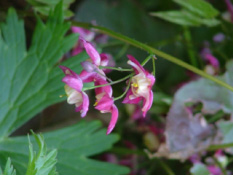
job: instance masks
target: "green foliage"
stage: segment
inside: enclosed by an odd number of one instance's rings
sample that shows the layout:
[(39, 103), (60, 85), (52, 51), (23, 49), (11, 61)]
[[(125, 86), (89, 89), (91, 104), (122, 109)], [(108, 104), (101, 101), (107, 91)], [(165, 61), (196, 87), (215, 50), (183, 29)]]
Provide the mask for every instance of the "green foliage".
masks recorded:
[[(64, 93), (63, 84), (60, 79), (64, 75), (56, 65), (61, 57), (74, 45), (77, 40), (78, 36), (73, 34), (63, 37), (71, 25), (63, 22), (63, 16), (58, 6), (50, 16), (47, 23), (45, 25), (39, 18), (32, 40), (32, 44), (28, 51), (26, 49), (25, 37), (22, 20), (18, 20), (15, 9), (10, 9), (7, 18), (6, 23), (1, 25), (2, 34), (0, 37), (0, 60), (3, 66), (0, 71), (0, 78), (1, 82), (0, 91), (5, 93), (0, 93), (0, 137), (4, 137), (8, 135), (35, 115), (43, 109), (50, 105), (65, 100), (59, 97), (59, 95)], [(80, 72), (81, 68), (80, 62), (84, 61), (88, 57), (84, 54), (72, 58), (64, 64), (69, 66)], [(75, 63), (71, 62), (75, 59)]]
[(184, 10), (176, 11), (156, 12), (149, 13), (153, 16), (155, 16), (176, 24), (184, 26), (196, 26), (205, 25), (209, 27), (212, 27), (217, 25), (221, 23), (216, 19), (215, 18), (219, 13), (212, 5), (203, 0), (174, 0), (175, 2), (184, 7)]
[[(1, 24), (0, 47), (0, 61), (3, 66), (0, 70), (0, 79), (1, 83), (0, 90), (0, 107), (0, 164), (3, 168), (7, 161), (8, 157), (10, 157), (18, 175), (24, 175), (28, 168), (28, 173), (41, 174), (55, 174), (53, 166), (55, 162), (56, 151), (54, 149), (58, 150), (57, 159), (57, 171), (61, 174), (87, 174), (91, 175), (100, 174), (128, 174), (128, 169), (123, 167), (89, 159), (88, 156), (92, 156), (111, 148), (112, 144), (118, 140), (117, 136), (113, 134), (109, 136), (105, 135), (106, 130), (99, 130), (101, 125), (99, 122), (85, 123), (80, 123), (74, 126), (45, 134), (44, 135), (48, 148), (46, 150), (42, 136), (36, 136), (35, 141), (31, 138), (30, 151), (30, 158), (28, 166), (28, 150), (24, 148), (28, 147), (27, 137), (8, 137), (13, 131), (22, 125), (42, 110), (52, 104), (66, 100), (63, 98), (59, 98), (59, 95), (64, 93), (64, 84), (60, 81), (63, 76), (63, 72), (57, 66), (63, 55), (68, 52), (77, 41), (78, 37), (77, 34), (65, 35), (70, 27), (70, 24), (63, 21), (62, 4), (60, 3), (50, 14), (46, 23), (42, 22), (39, 18), (32, 38), (31, 45), (28, 50), (26, 48), (25, 35), (22, 21), (18, 19), (17, 15), (14, 9), (9, 9), (6, 23)], [(82, 53), (62, 63), (79, 73), (82, 69), (80, 63), (88, 58), (87, 54)], [(39, 151), (38, 155), (34, 154), (33, 149), (34, 151), (38, 142), (39, 146)]]
[[(233, 122), (231, 121), (222, 121), (218, 123), (218, 126), (223, 136), (223, 141), (221, 141), (225, 144), (232, 144), (233, 142), (232, 133), (233, 135)], [(231, 154), (233, 153), (233, 148), (232, 148), (228, 150), (232, 153)]]
[(210, 173), (205, 165), (200, 163), (196, 163), (198, 164), (193, 164), (195, 165), (191, 168), (190, 172), (191, 170), (192, 175), (210, 175)]
[(205, 25), (210, 27), (215, 26), (219, 24), (219, 22), (218, 20), (213, 18), (214, 19), (204, 19), (199, 17), (195, 14), (191, 13), (188, 11), (168, 11), (166, 12), (159, 12), (149, 13), (153, 16), (155, 16), (176, 24), (186, 26), (196, 26)]
[(54, 149), (47, 153), (47, 149), (42, 134), (36, 135), (36, 134), (32, 132), (39, 147), (39, 149), (38, 153), (34, 152), (32, 143), (31, 142), (29, 137), (28, 136), (29, 144), (29, 161), (27, 169), (26, 175), (55, 175), (57, 174), (55, 165), (57, 162), (56, 158), (57, 154), (57, 150), (55, 149)]
[(193, 13), (202, 17), (207, 18), (212, 18), (216, 17), (219, 13), (211, 4), (206, 1), (202, 0), (173, 0), (173, 1), (182, 6)]
[(62, 7), (62, 8), (64, 12), (66, 17), (70, 17), (73, 16), (73, 12), (69, 10), (69, 8), (70, 4), (74, 2), (76, 0), (48, 0), (50, 1), (46, 0), (27, 0), (27, 2), (31, 4), (35, 10), (36, 11), (37, 11), (44, 15), (48, 16), (50, 11), (54, 9), (57, 4), (62, 1), (63, 6)]
[(3, 173), (1, 169), (0, 167), (0, 175), (16, 175), (16, 172), (11, 164), (11, 161), (9, 157), (6, 163), (6, 165)]
[[(112, 144), (116, 142), (119, 138), (117, 135), (113, 134), (106, 136), (106, 129), (100, 129), (101, 123), (97, 121), (93, 122), (80, 122), (70, 127), (47, 133), (43, 134), (45, 139), (48, 151), (50, 152), (55, 149), (57, 150), (57, 161), (56, 168), (58, 173), (61, 174), (74, 175), (72, 174), (87, 175), (97, 175), (95, 174), (107, 175), (111, 174), (115, 175), (126, 174), (129, 172), (127, 168), (112, 164), (108, 163), (100, 162), (87, 157), (93, 156), (111, 148)], [(28, 140), (26, 136), (22, 137), (17, 137), (9, 138), (1, 142), (0, 143), (0, 164), (4, 166), (4, 162), (8, 159), (6, 158), (11, 156), (12, 162), (17, 172), (17, 175), (24, 175), (26, 171), (28, 164), (28, 149), (24, 149), (28, 147), (27, 139)], [(33, 148), (36, 148), (37, 142), (32, 137), (30, 139), (33, 145)]]

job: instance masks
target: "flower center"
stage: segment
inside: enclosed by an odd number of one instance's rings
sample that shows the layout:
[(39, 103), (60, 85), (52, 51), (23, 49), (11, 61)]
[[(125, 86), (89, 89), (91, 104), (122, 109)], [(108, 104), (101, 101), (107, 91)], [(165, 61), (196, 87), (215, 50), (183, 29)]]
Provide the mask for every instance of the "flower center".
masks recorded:
[(96, 101), (94, 105), (95, 106), (98, 104), (101, 99), (105, 94), (105, 92), (103, 92), (97, 95), (96, 96)]
[(149, 87), (151, 83), (150, 79), (146, 78), (144, 74), (141, 73), (137, 75), (132, 78), (131, 88), (134, 95), (137, 96), (144, 96), (148, 93), (149, 89)]
[(68, 97), (67, 99), (67, 103), (70, 104), (76, 104), (74, 105), (79, 106), (81, 105), (83, 101), (82, 94), (74, 89), (70, 87), (67, 85), (65, 85), (65, 91)]

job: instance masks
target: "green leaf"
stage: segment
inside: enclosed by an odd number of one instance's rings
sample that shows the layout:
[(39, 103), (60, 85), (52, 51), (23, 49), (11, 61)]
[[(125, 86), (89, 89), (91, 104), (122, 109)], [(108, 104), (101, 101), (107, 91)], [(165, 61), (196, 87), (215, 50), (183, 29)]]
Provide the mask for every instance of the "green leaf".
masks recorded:
[(27, 169), (26, 175), (55, 175), (57, 174), (55, 165), (57, 162), (56, 158), (57, 154), (57, 150), (55, 149), (54, 149), (49, 152), (47, 152), (46, 144), (45, 143), (42, 134), (36, 135), (36, 134), (32, 132), (35, 139), (39, 148), (39, 149), (38, 153), (34, 152), (32, 143), (31, 142), (29, 137), (28, 136), (29, 144), (29, 161)]
[(201, 24), (200, 20), (195, 16), (187, 12), (183, 11), (168, 11), (166, 12), (155, 12), (149, 13), (153, 16), (155, 16), (163, 19), (170, 22), (181, 25), (186, 26), (200, 26)]
[(175, 0), (173, 1), (187, 9), (193, 13), (202, 16), (200, 17), (208, 18), (212, 18), (216, 17), (219, 13), (211, 4), (206, 1), (202, 0)]
[[(29, 3), (34, 7), (35, 11), (37, 11), (44, 15), (48, 16), (50, 11), (53, 10), (58, 3), (62, 1), (60, 0), (48, 0), (50, 1), (44, 0), (27, 0), (28, 4)], [(62, 8), (64, 12), (66, 17), (69, 17), (73, 16), (73, 12), (70, 10), (69, 9), (70, 5), (76, 0), (63, 0), (62, 3)]]
[[(93, 122), (79, 122), (79, 123), (67, 128), (43, 134), (46, 142), (47, 148), (50, 151), (56, 148), (57, 150), (57, 162), (56, 166), (58, 174), (72, 175), (76, 174), (81, 175), (94, 175), (98, 174), (105, 175), (119, 175), (128, 174), (129, 170), (128, 168), (112, 164), (98, 161), (88, 158), (111, 148), (113, 143), (115, 143), (119, 138), (117, 135), (113, 134), (107, 136), (105, 128), (100, 130), (101, 124), (98, 120)], [(28, 157), (28, 149), (24, 149), (28, 147), (27, 138), (22, 136), (18, 137), (8, 138), (0, 141), (0, 165), (3, 166), (10, 155), (13, 164), (16, 170), (18, 175), (25, 175), (27, 167)], [(36, 148), (37, 143), (32, 136), (30, 139), (33, 145), (33, 148)]]
[(200, 163), (198, 163), (194, 164), (195, 165), (191, 168), (190, 172), (191, 170), (192, 175), (210, 175), (210, 173), (205, 165)]
[(16, 175), (16, 172), (11, 164), (11, 160), (12, 159), (8, 158), (7, 163), (6, 163), (4, 172), (3, 173), (0, 167), (0, 175)]
[[(23, 22), (19, 20), (14, 9), (9, 10), (6, 23), (1, 25), (0, 46), (0, 60), (2, 67), (0, 71), (0, 79), (1, 83), (0, 90), (0, 138), (7, 136), (43, 109), (52, 104), (65, 100), (64, 98), (59, 98), (59, 95), (64, 94), (64, 83), (61, 82), (61, 77), (64, 76), (61, 70), (56, 66), (58, 62), (66, 52), (70, 50), (77, 41), (78, 36), (74, 34), (64, 36), (71, 25), (63, 22), (63, 16), (60, 4), (51, 14), (46, 24), (44, 24), (39, 18), (32, 40), (31, 45), (28, 51), (26, 49), (25, 35), (23, 26)], [(82, 53), (63, 63), (78, 73), (82, 70), (80, 63), (89, 57), (84, 53)]]
[(199, 26), (202, 24), (211, 27), (221, 24), (220, 23), (217, 19), (210, 19), (198, 17), (198, 16), (194, 14), (187, 11), (167, 11), (165, 12), (155, 12), (149, 13), (153, 16), (155, 16), (163, 19), (172, 23), (173, 23), (184, 26)]
[[(233, 122), (231, 121), (222, 121), (218, 123), (218, 129), (219, 127), (221, 134), (222, 132), (223, 138), (222, 143), (224, 144), (233, 143), (233, 137), (232, 139), (233, 129)], [(231, 152), (232, 155), (233, 153), (233, 148), (232, 148), (227, 151)]]

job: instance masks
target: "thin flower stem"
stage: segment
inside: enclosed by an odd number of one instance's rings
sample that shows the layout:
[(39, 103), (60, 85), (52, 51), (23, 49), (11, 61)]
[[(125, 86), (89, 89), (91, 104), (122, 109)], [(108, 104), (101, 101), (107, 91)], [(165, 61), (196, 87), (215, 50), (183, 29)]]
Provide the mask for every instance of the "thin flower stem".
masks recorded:
[(211, 145), (206, 149), (209, 151), (214, 151), (215, 150), (228, 148), (233, 147), (233, 143), (226, 143), (222, 144), (219, 144)]
[(141, 64), (143, 67), (153, 56), (154, 58), (154, 54), (151, 54), (147, 57), (146, 58)]
[(174, 63), (191, 71), (216, 83), (232, 91), (233, 91), (233, 87), (230, 85), (224, 82), (219, 79), (214, 77), (195, 67), (175, 57), (165, 53), (161, 51), (147, 45), (135, 40), (128, 37), (115, 32), (103, 27), (99, 26), (91, 25), (93, 24), (79, 22), (71, 21), (73, 26), (78, 26), (89, 29), (93, 28), (98, 30), (98, 32), (105, 34), (122, 41), (132, 45), (136, 47), (144, 50), (150, 53), (152, 53), (169, 61)]
[(155, 76), (156, 71), (155, 66), (155, 58), (153, 56), (152, 60), (153, 70), (153, 75)]
[(128, 85), (126, 89), (123, 94), (118, 97), (114, 98), (114, 101), (118, 100), (124, 97), (128, 91), (130, 87), (131, 83), (131, 79), (129, 79)]
[(124, 72), (123, 71), (129, 72), (133, 71), (133, 69), (129, 69), (119, 68), (113, 67), (103, 66), (99, 66), (99, 68), (104, 69), (110, 69), (120, 71)]
[(106, 86), (116, 84), (126, 80), (134, 75), (134, 73), (132, 73), (123, 78), (112, 82), (110, 83), (100, 85), (86, 88), (83, 88), (83, 91), (91, 90), (97, 88)]

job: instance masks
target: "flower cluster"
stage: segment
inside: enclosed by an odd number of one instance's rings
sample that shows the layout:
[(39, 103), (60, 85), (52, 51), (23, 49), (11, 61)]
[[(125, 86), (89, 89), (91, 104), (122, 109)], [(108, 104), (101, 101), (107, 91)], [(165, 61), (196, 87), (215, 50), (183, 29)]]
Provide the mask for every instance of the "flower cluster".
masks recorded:
[[(70, 104), (75, 104), (77, 113), (79, 110), (82, 117), (86, 116), (87, 112), (89, 108), (89, 100), (84, 87), (83, 89), (83, 84), (85, 83), (94, 82), (94, 87), (90, 89), (95, 89), (95, 93), (96, 101), (94, 105), (96, 109), (103, 113), (110, 113), (112, 114), (110, 123), (107, 130), (107, 134), (111, 133), (114, 128), (118, 118), (118, 110), (114, 102), (117, 98), (113, 98), (113, 91), (111, 85), (122, 81), (110, 82), (106, 75), (107, 72), (109, 72), (109, 66), (113, 66), (112, 61), (112, 57), (108, 54), (102, 53), (100, 55), (93, 45), (89, 42), (83, 39), (79, 39), (79, 43), (81, 43), (86, 52), (89, 56), (89, 59), (81, 64), (83, 69), (79, 75), (70, 69), (64, 66), (60, 66), (66, 76), (62, 80), (65, 84), (65, 90), (67, 97), (67, 102)], [(144, 118), (147, 112), (151, 107), (153, 100), (153, 96), (152, 87), (155, 81), (155, 77), (143, 68), (141, 64), (132, 56), (128, 55), (129, 60), (128, 64), (132, 66), (133, 70), (132, 76), (128, 76), (127, 84), (128, 84), (127, 92), (122, 94), (127, 94), (122, 103), (136, 104), (143, 100), (143, 104), (142, 111)]]

